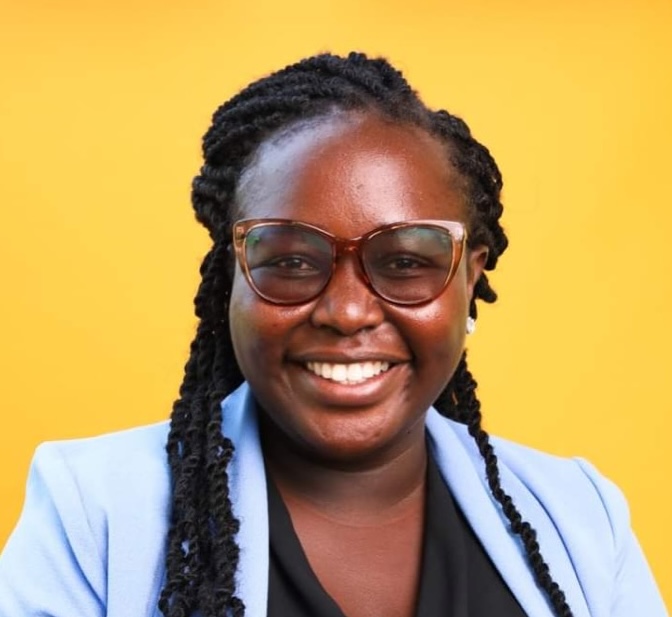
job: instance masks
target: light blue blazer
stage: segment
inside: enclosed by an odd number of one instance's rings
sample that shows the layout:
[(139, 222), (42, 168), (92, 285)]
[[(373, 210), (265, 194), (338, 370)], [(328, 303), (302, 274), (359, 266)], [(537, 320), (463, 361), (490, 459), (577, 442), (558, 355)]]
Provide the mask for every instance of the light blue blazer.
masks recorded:
[[(31, 467), (24, 510), (0, 558), (0, 617), (158, 617), (157, 601), (162, 585), (171, 482), (165, 452), (168, 424), (163, 423), (95, 438), (43, 444), (37, 450)], [(541, 550), (576, 617), (664, 617), (668, 613), (630, 526), (627, 505), (618, 489), (583, 460), (558, 458), (501, 440), (492, 439), (499, 460), (503, 485), (525, 518), (537, 529)], [(518, 539), (511, 534), (499, 506), (493, 501), (484, 476), (484, 464), (465, 428), (430, 410), (426, 421), (430, 443), (444, 479), (497, 568), (529, 617), (552, 617), (545, 594), (538, 590)], [(245, 383), (223, 402), (224, 431), (237, 447), (230, 468), (231, 497), (241, 525), (237, 540), (241, 550), (237, 584), (248, 617), (266, 616), (269, 557), (265, 476), (254, 405)]]

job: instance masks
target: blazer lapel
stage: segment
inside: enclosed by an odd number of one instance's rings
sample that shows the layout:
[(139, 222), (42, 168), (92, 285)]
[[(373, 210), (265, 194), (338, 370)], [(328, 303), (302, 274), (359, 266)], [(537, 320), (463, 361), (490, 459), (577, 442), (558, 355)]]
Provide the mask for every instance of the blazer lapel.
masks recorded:
[[(427, 427), (435, 459), (444, 478), (458, 504), (498, 570), (524, 610), (531, 617), (552, 617), (552, 612), (544, 593), (538, 588), (520, 540), (510, 531), (510, 527), (499, 505), (492, 496), (485, 477), (484, 464), (476, 448), (467, 448), (449, 422), (432, 408), (427, 416)], [(518, 497), (502, 476), (502, 483), (505, 490), (510, 494), (516, 505), (520, 506)], [(530, 523), (538, 530), (538, 521), (534, 520)], [(583, 613), (574, 612), (576, 617)], [(549, 557), (544, 550), (544, 558)]]
[(223, 434), (235, 444), (235, 450), (228, 470), (230, 495), (234, 513), (241, 525), (235, 540), (240, 548), (237, 578), (237, 591), (246, 608), (246, 617), (266, 617), (267, 611), (269, 556), (269, 532), (266, 477), (257, 424), (255, 406), (248, 387), (245, 383), (222, 402), (223, 422)]

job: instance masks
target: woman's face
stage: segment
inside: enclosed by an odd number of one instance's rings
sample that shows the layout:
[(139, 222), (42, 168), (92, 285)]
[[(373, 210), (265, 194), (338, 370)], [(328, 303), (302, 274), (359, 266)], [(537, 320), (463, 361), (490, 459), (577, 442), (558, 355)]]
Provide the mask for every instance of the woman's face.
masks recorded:
[[(237, 263), (230, 305), (230, 324), (237, 361), (262, 410), (267, 438), (280, 439), (303, 455), (319, 459), (346, 462), (397, 455), (423, 436), (425, 413), (452, 376), (463, 349), (469, 301), (486, 256), (485, 249), (466, 252), (451, 283), (438, 298), (418, 306), (394, 306), (375, 295), (362, 278), (357, 259), (351, 254), (343, 255), (324, 293), (306, 303), (293, 306), (276, 306), (260, 298), (248, 284)], [(310, 223), (342, 238), (354, 238), (384, 224), (414, 219), (440, 219), (467, 222), (460, 179), (450, 165), (443, 147), (429, 135), (413, 127), (395, 125), (370, 115), (330, 117), (296, 128), (264, 144), (242, 178), (237, 198), (241, 218), (283, 218)], [(316, 374), (314, 365), (360, 365), (365, 374), (390, 366), (385, 371), (355, 383), (338, 381)]]

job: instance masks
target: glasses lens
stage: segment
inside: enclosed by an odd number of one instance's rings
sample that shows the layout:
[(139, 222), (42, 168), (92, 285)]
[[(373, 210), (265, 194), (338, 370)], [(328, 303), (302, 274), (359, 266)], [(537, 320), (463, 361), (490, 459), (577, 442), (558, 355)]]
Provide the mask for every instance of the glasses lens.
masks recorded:
[(381, 296), (393, 302), (408, 304), (418, 303), (432, 299), (442, 291), (449, 276), (453, 259), (453, 242), (450, 234), (445, 228), (422, 225), (413, 225), (385, 231), (370, 237), (363, 248), (363, 263), (372, 285)]
[(299, 226), (282, 224), (269, 224), (252, 228), (246, 236), (244, 245), (245, 257), (252, 282), (261, 295), (274, 302), (291, 304), (308, 300), (320, 293), (329, 279), (332, 267), (332, 246), (326, 238), (314, 231)]

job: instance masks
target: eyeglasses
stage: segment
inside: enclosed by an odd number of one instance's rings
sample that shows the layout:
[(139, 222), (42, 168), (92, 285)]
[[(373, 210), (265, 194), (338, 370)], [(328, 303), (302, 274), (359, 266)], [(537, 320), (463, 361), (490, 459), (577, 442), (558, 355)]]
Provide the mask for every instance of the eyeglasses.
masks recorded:
[(233, 226), (233, 241), (237, 257), (248, 283), (258, 295), (269, 302), (280, 305), (292, 305), (305, 303), (317, 297), (327, 286), (335, 270), (338, 259), (349, 250), (357, 255), (363, 278), (377, 296), (391, 303), (401, 305), (413, 305), (427, 302), (437, 297), (450, 282), (460, 262), (466, 240), (466, 230), (461, 222), (434, 220), (414, 220), (384, 225), (356, 238), (348, 239), (339, 238), (315, 226), (297, 221), (281, 219), (251, 219), (237, 221)]

